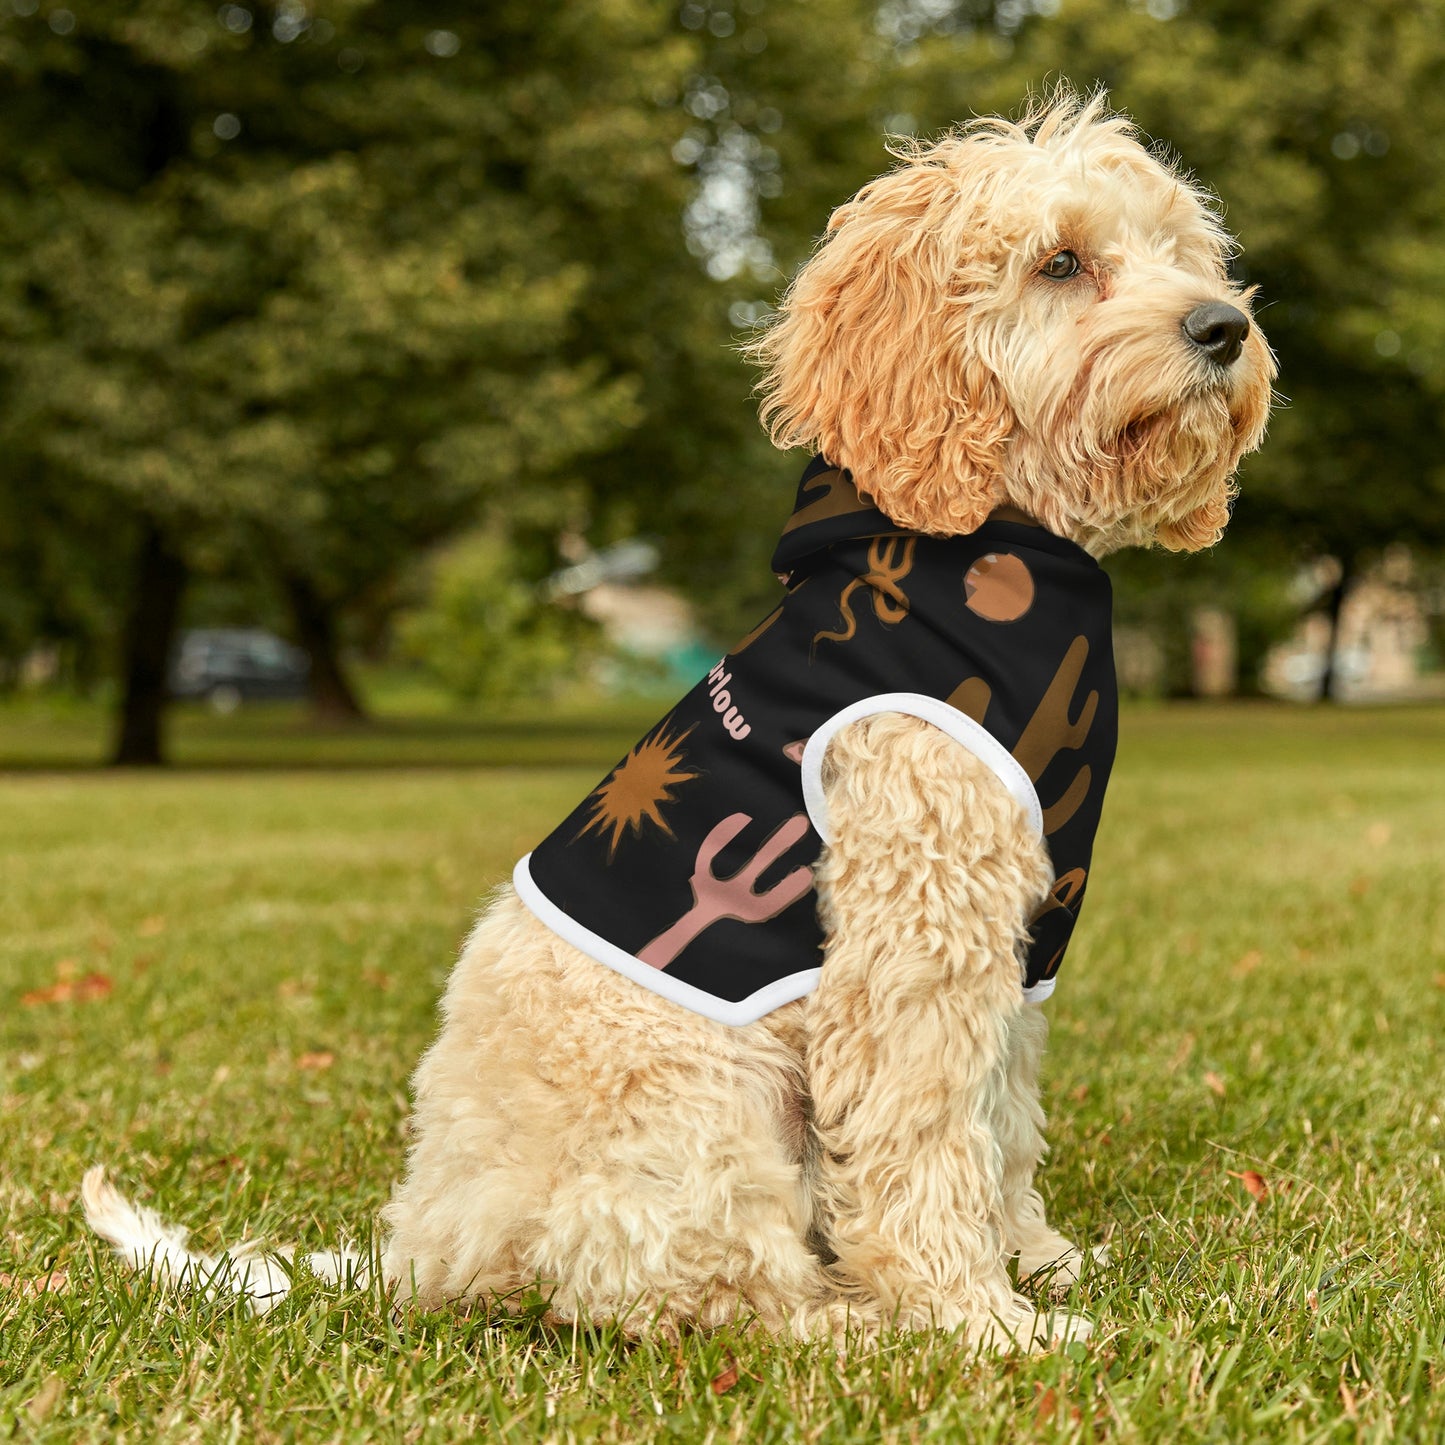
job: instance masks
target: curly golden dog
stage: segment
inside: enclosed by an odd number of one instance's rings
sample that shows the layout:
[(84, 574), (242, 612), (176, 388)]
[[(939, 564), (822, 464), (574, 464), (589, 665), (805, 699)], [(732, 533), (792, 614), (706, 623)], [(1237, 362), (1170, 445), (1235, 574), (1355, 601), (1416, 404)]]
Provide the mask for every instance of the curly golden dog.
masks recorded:
[[(974, 1346), (1038, 1346), (1087, 1334), (1086, 1319), (1040, 1312), (1008, 1273), (1076, 1278), (1082, 1254), (1047, 1222), (1034, 1177), (1045, 1147), (1037, 1081), (1047, 1024), (1020, 970), (1057, 875), (1031, 791), (949, 720), (981, 711), (947, 689), (933, 710), (871, 710), (832, 729), (813, 762), (828, 826), (813, 868), (751, 889), (805, 826), (779, 828), (729, 888), (709, 868), (749, 815), (725, 818), (699, 847), (693, 910), (646, 948), (586, 951), (552, 916), (525, 870), (493, 899), (467, 942), (442, 1002), (442, 1030), (418, 1067), (408, 1170), (385, 1212), (384, 1274), (397, 1295), (424, 1303), (515, 1298), (541, 1284), (558, 1319), (613, 1318), (642, 1333), (749, 1320), (770, 1331), (836, 1339), (893, 1328), (962, 1328)], [(779, 448), (810, 448), (855, 489), (836, 507), (876, 512), (873, 565), (818, 629), (817, 657), (843, 656), (855, 631), (901, 636), (913, 548), (958, 541), (999, 520), (1069, 544), (1083, 563), (1128, 544), (1191, 550), (1213, 545), (1227, 524), (1236, 464), (1263, 438), (1274, 371), (1272, 356), (1227, 268), (1231, 245), (1214, 204), (1104, 104), (1059, 92), (1018, 121), (977, 119), (932, 144), (907, 143), (896, 166), (840, 207), (752, 352), (763, 368), (763, 418)], [(665, 983), (679, 948), (718, 918), (730, 919), (729, 947), (746, 952), (751, 903), (776, 892), (821, 929), (821, 966), (789, 977), (755, 1018), (690, 1006), (692, 985)], [(286, 1283), (267, 1261), (200, 1261), (148, 1211), (133, 1209), (93, 1170), (84, 1190), (90, 1223), (129, 1257), (179, 1275), (203, 1269), (266, 1304)], [(632, 815), (633, 831), (669, 829), (664, 804), (692, 785), (678, 734), (664, 734), (660, 790)], [(739, 697), (724, 721), (735, 739), (764, 724), (743, 719)], [(618, 858), (630, 843), (620, 819), (609, 840)], [(716, 701), (739, 647), (714, 671)]]

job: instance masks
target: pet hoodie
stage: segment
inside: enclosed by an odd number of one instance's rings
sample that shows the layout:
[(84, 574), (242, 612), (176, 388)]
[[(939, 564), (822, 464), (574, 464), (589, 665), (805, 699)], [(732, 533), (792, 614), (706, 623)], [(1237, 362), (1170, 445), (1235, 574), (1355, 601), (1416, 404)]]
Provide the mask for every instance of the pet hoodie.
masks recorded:
[(850, 475), (815, 457), (800, 481), (797, 503), (773, 557), (774, 570), (786, 577), (786, 596), (625, 757), (563, 823), (515, 867), (514, 883), (521, 900), (553, 931), (595, 959), (684, 1007), (725, 1024), (744, 1025), (815, 989), (824, 958), (811, 871), (829, 834), (820, 771), (829, 738), (850, 721), (884, 711), (911, 714), (938, 727), (992, 768), (1045, 840), (1055, 872), (1053, 888), (1029, 925), (1030, 943), (1020, 965), (1024, 996), (1039, 1001), (1050, 994), (1083, 898), (1118, 729), (1109, 580), (1080, 547), (1035, 525), (992, 519), (970, 535), (938, 538), (901, 530), (860, 495)]

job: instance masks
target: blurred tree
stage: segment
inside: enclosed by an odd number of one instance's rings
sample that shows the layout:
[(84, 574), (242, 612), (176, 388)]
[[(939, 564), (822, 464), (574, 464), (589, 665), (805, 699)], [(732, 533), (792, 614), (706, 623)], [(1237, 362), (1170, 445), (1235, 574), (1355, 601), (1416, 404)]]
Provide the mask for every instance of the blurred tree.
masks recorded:
[(160, 756), (158, 683), (188, 571), (225, 569), (238, 554), (264, 555), (312, 659), (319, 709), (344, 716), (357, 708), (337, 657), (338, 617), (388, 597), (399, 565), (488, 507), (500, 510), (534, 577), (551, 566), (553, 539), (564, 522), (603, 543), (635, 530), (669, 535), (668, 575), (712, 599), (716, 630), (728, 632), (770, 586), (765, 557), (789, 503), (795, 461), (776, 458), (756, 427), (748, 373), (731, 346), (808, 247), (832, 205), (879, 165), (871, 7), (849, 0), (766, 6), (765, 0), (516, 0), (426, 8), (391, 0), (265, 6), (102, 0), (78, 12), (12, 5), (0, 21), (0, 76), (13, 93), (0, 124), (0, 215), (15, 243), (0, 261), (0, 434), (43, 487), (120, 503), (134, 578), (121, 674), (126, 681), (118, 758), (139, 762)]
[(112, 622), (114, 596), (125, 587), (116, 540), (128, 522), (124, 510), (82, 490), (46, 487), (23, 455), (10, 450), (0, 468), (0, 692), (19, 683), (21, 664), (39, 643), (44, 649), (35, 661), (53, 667), (58, 680), (82, 691), (95, 683), (106, 663), (97, 644)]
[(642, 0), (455, 7), (457, 21), (398, 2), (335, 4), (319, 15), (294, 2), (272, 10), (144, 0), (8, 15), (0, 23), (0, 78), (10, 91), (0, 124), (0, 215), (10, 243), (0, 262), (0, 438), (32, 484), (6, 494), (21, 527), (41, 497), (88, 495), (125, 519), (108, 544), (130, 543), (134, 579), (122, 629), (124, 696), (115, 759), (158, 762), (164, 667), (188, 570), (260, 550), (283, 587), (330, 709), (355, 708), (334, 653), (337, 612), (386, 583), (417, 548), (449, 534), (491, 496), (552, 529), (578, 509), (575, 463), (641, 420), (637, 381), (591, 342), (578, 310), (591, 278), (579, 252), (579, 218), (557, 177), (575, 167), (598, 173), (633, 206), (635, 224), (679, 214), (686, 181), (668, 155), (680, 122), (651, 102), (657, 86), (682, 86), (691, 53), (666, 10)]
[(469, 704), (547, 695), (580, 671), (584, 644), (595, 644), (597, 629), (576, 609), (549, 604), (536, 586), (517, 574), (517, 555), (497, 528), (465, 535), (430, 559), (431, 583), (425, 602), (400, 614), (398, 630), (403, 653), (421, 665), (453, 696)]

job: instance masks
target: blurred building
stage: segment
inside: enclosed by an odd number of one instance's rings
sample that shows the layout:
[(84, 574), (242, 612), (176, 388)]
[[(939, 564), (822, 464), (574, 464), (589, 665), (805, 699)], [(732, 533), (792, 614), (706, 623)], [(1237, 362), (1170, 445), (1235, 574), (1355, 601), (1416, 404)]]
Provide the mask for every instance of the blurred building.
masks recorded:
[(658, 565), (657, 548), (642, 539), (628, 539), (595, 552), (579, 552), (578, 560), (548, 577), (544, 590), (553, 598), (574, 597), (584, 614), (600, 625), (611, 649), (602, 667), (602, 682), (618, 690), (653, 689), (675, 691), (695, 683), (716, 659), (716, 649), (709, 646), (690, 603), (676, 591), (646, 580)]
[[(1415, 583), (1409, 550), (1398, 547), (1387, 552), (1379, 567), (1352, 583), (1342, 603), (1335, 647), (1336, 698), (1346, 701), (1363, 702), (1403, 700), (1445, 696), (1445, 673), (1428, 669), (1430, 633), (1425, 600)], [(1262, 689), (1276, 696), (1304, 700), (1318, 697), (1332, 636), (1329, 613), (1321, 608), (1304, 615), (1290, 639), (1270, 651), (1261, 674)], [(1333, 586), (1339, 573), (1330, 574), (1327, 562), (1303, 579), (1302, 585), (1318, 596)]]

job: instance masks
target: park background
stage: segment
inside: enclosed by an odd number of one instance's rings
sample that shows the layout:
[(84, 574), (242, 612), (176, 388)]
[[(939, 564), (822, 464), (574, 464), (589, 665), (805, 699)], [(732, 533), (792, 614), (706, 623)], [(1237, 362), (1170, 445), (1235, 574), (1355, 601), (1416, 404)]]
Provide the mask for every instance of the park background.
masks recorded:
[[(1436, 0), (477, 0), (474, 4), (0, 0), (0, 768), (0, 1433), (67, 1440), (556, 1438), (1425, 1439), (1445, 1434), (1445, 1253), (1438, 1042), (1445, 1020), (1445, 410), (1445, 5)], [(766, 445), (738, 350), (843, 199), (888, 164), (884, 140), (1003, 110), (1060, 78), (1098, 85), (1221, 198), (1280, 371), (1281, 403), (1222, 545), (1201, 557), (1133, 553), (1111, 559), (1128, 704), (1091, 904), (1059, 999), (1046, 1093), (1056, 1150), (1044, 1187), (1065, 1231), (1114, 1244), (1077, 1303), (1102, 1323), (1096, 1345), (1000, 1370), (945, 1341), (905, 1343), (863, 1360), (731, 1335), (668, 1349), (462, 1314), (398, 1321), (365, 1289), (330, 1295), (307, 1280), (263, 1328), (223, 1302), (168, 1303), (90, 1248), (73, 1214), (79, 1171), (100, 1158), (212, 1248), (247, 1231), (316, 1244), (367, 1232), (405, 1149), (405, 1075), (432, 1031), (435, 999), (478, 900), (777, 592), (766, 563), (803, 463)], [(288, 703), (166, 697), (187, 632), (258, 627), (305, 651), (308, 696)]]
[(165, 671), (182, 629), (260, 624), (309, 654), (313, 712), (332, 723), (416, 705), (386, 694), (391, 681), (485, 709), (590, 687), (672, 686), (773, 604), (768, 560), (801, 460), (773, 453), (757, 427), (750, 371), (736, 354), (841, 201), (887, 164), (884, 134), (930, 134), (973, 113), (1010, 110), (1054, 79), (1100, 85), (1219, 195), (1245, 249), (1234, 265), (1280, 358), (1282, 404), (1265, 451), (1247, 461), (1228, 545), (1195, 559), (1133, 553), (1114, 559), (1125, 685), (1145, 695), (1274, 691), (1382, 697), (1440, 691), (1445, 657), (1445, 156), (1445, 34), (1433, 3), (942, 0), (545, 3), (208, 6), (161, 0), (64, 6), (4, 0), (0, 18), (0, 688), (7, 697), (84, 699), (111, 719), (87, 755), (145, 764), (163, 756)]

